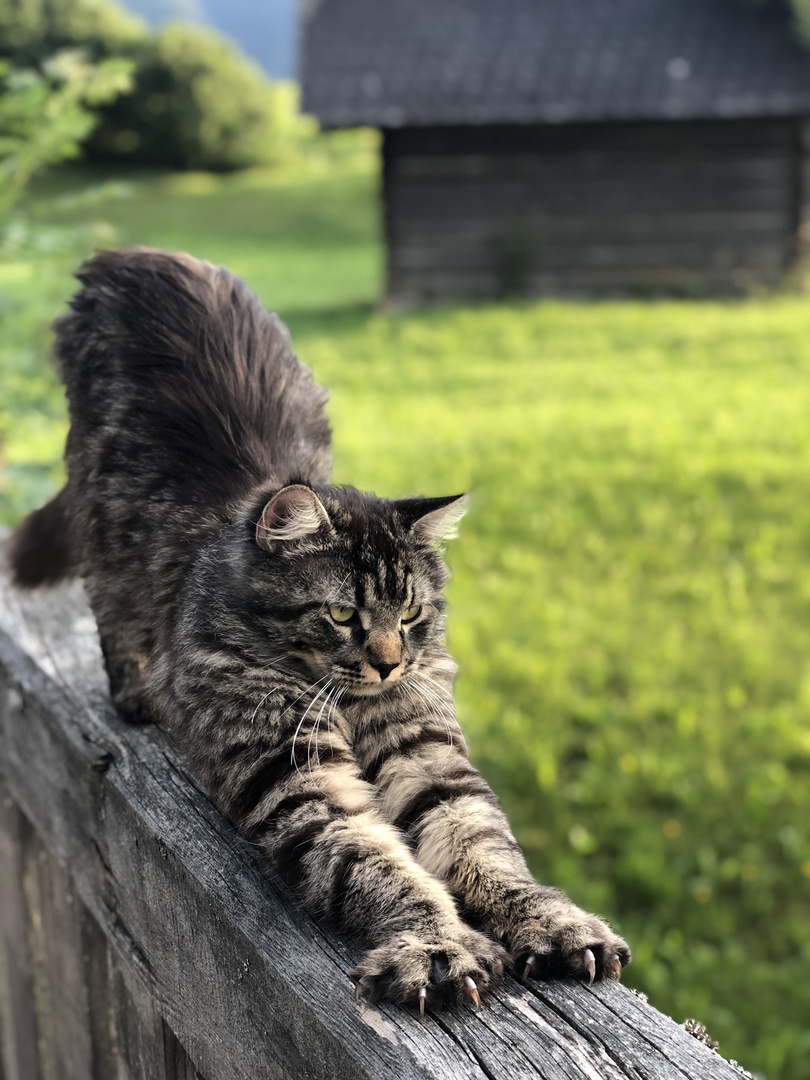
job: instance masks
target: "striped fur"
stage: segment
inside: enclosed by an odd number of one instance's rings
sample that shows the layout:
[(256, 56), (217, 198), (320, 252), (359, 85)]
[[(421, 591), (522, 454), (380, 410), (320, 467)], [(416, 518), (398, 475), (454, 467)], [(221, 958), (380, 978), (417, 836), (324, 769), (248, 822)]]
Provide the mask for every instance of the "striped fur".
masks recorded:
[(354, 973), (362, 993), (411, 1003), (444, 995), (476, 998), (512, 963), (531, 974), (608, 975), (630, 960), (626, 944), (602, 921), (581, 911), (556, 890), (535, 884), (493, 793), (471, 765), (452, 704), (453, 663), (444, 646), (445, 567), (440, 550), (464, 508), (461, 498), (386, 500), (329, 484), (330, 444), (323, 393), (290, 351), (286, 331), (231, 274), (187, 257), (133, 249), (100, 255), (80, 270), (82, 288), (57, 326), (57, 345), (71, 410), (67, 488), (17, 529), (11, 551), (16, 582), (29, 587), (75, 572), (84, 574), (117, 707), (131, 720), (157, 719), (168, 727), (189, 755), (216, 802), (250, 840), (261, 847), (311, 911), (364, 943), (369, 950)]

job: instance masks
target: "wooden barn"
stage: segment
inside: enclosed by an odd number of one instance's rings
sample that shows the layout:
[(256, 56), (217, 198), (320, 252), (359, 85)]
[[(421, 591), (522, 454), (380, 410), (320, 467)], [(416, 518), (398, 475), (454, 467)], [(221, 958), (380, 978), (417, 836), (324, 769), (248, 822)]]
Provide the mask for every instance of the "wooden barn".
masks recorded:
[(383, 180), (389, 297), (406, 302), (512, 294), (726, 294), (780, 282), (798, 256), (806, 203), (810, 214), (810, 54), (792, 34), (787, 3), (775, 0), (464, 0), (306, 0), (302, 28), (303, 107), (326, 128), (374, 126), (383, 133)]

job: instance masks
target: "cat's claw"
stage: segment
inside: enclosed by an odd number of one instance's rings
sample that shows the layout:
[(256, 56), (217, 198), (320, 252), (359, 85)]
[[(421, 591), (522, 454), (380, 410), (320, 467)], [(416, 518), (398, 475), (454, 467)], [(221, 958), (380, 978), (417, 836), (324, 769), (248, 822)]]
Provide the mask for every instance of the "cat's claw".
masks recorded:
[(588, 984), (591, 985), (595, 979), (596, 971), (596, 964), (594, 954), (590, 948), (586, 948), (583, 955), (583, 961), (585, 970), (588, 974)]
[(530, 954), (526, 961), (522, 976), (522, 981), (526, 982), (533, 973), (536, 958), (535, 954)]
[(620, 981), (622, 973), (622, 965), (621, 960), (618, 954), (614, 954), (611, 964), (612, 973), (614, 978)]
[(370, 951), (350, 974), (355, 983), (355, 996), (366, 1001), (385, 1000), (419, 1009), (420, 1015), (424, 1015), (427, 1007), (443, 1000), (472, 1005), (478, 1013), (481, 1008), (481, 996), (504, 971), (509, 959), (505, 950), (490, 938), (463, 926), (457, 938), (448, 933), (441, 941), (422, 942), (413, 934), (404, 934)]
[(464, 976), (464, 993), (469, 996), (473, 1002), (476, 1012), (480, 1014), (481, 1008), (480, 998), (476, 984), (470, 976)]

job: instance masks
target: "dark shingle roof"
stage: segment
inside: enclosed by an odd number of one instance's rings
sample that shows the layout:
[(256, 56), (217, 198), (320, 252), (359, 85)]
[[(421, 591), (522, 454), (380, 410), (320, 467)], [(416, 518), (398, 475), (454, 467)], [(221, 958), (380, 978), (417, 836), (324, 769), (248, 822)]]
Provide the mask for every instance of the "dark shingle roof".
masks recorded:
[(307, 0), (304, 11), (302, 60), (303, 106), (326, 126), (385, 126), (641, 119), (779, 116), (810, 113), (810, 54), (791, 38), (786, 4), (774, 0), (759, 6), (745, 0)]

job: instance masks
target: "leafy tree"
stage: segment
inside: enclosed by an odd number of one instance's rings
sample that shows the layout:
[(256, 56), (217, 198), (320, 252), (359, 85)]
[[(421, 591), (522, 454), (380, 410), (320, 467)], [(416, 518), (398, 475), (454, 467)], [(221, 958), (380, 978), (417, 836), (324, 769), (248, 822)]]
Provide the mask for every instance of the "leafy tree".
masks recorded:
[(18, 67), (41, 63), (58, 49), (82, 47), (96, 63), (117, 56), (130, 57), (136, 68), (131, 92), (102, 109), (103, 123), (87, 147), (96, 156), (125, 156), (131, 161), (177, 167), (227, 170), (276, 160), (290, 142), (288, 90), (272, 83), (225, 38), (205, 28), (183, 23), (171, 24), (154, 33), (111, 0), (0, 0), (0, 53)]
[(105, 122), (92, 146), (100, 153), (129, 153), (134, 158), (155, 164), (202, 169), (231, 169), (269, 161), (279, 152), (282, 100), (278, 90), (255, 65), (246, 60), (226, 38), (193, 24), (173, 23), (140, 44), (136, 51), (137, 72), (135, 93), (119, 100), (105, 112)]
[(63, 50), (43, 62), (39, 69), (13, 69), (7, 60), (0, 62), (0, 214), (7, 213), (16, 202), (30, 179), (41, 167), (79, 155), (81, 142), (89, 135), (98, 120), (92, 109), (103, 105), (130, 88), (131, 64), (126, 60), (111, 58), (94, 65), (81, 50)]
[(0, 55), (13, 59), (15, 66), (38, 64), (59, 50), (67, 48), (83, 48), (93, 60), (120, 54), (129, 50), (147, 35), (146, 24), (132, 16), (112, 0), (0, 0)]

